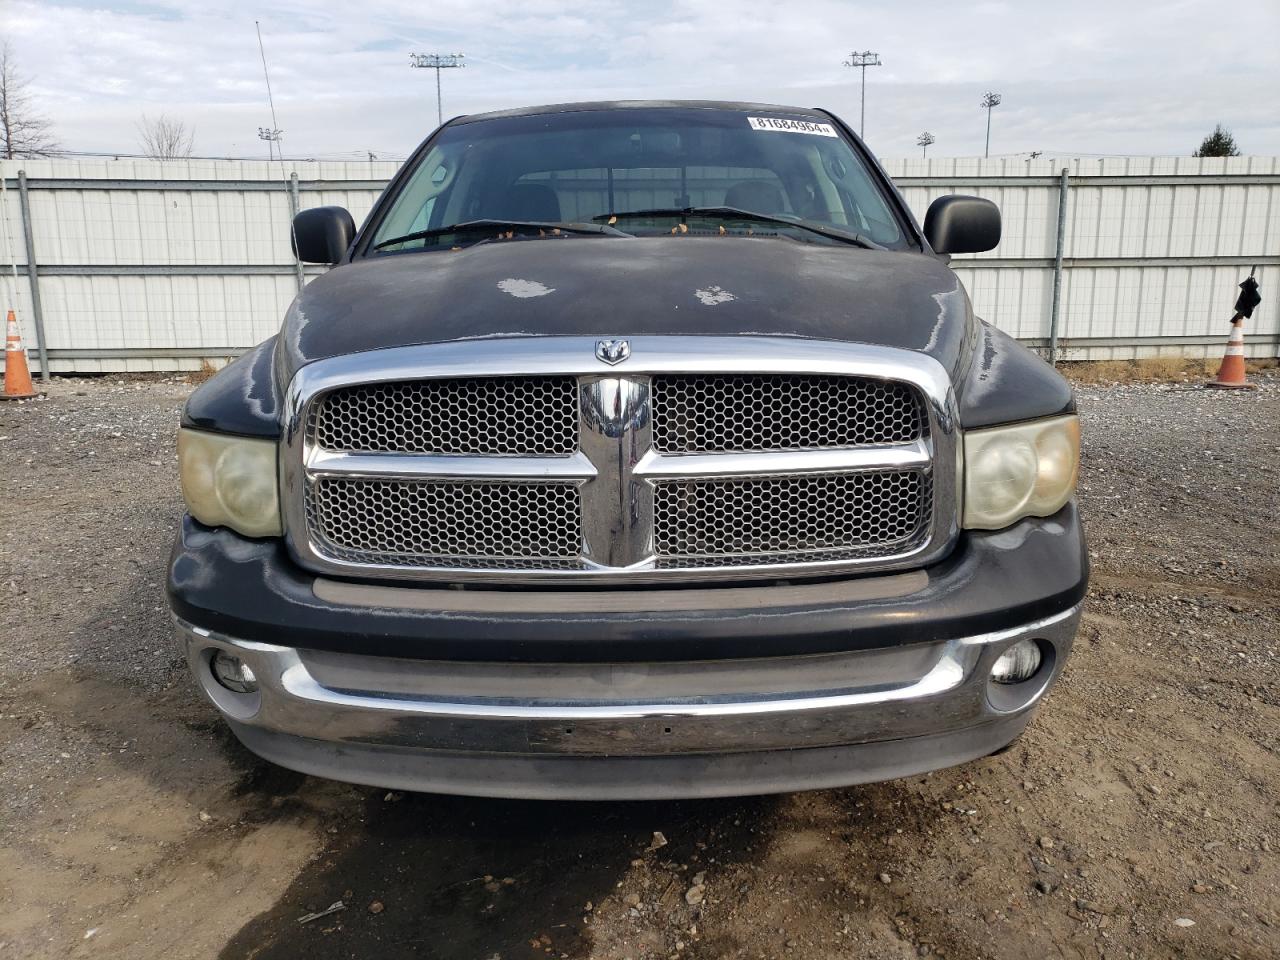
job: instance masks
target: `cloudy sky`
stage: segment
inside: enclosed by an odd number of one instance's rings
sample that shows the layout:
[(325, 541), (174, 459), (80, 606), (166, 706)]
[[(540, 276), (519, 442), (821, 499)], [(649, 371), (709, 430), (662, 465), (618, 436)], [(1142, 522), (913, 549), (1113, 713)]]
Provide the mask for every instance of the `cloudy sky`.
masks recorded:
[(445, 116), (520, 105), (588, 99), (670, 98), (751, 100), (831, 108), (858, 125), (858, 74), (841, 66), (851, 50), (877, 50), (885, 65), (868, 70), (866, 137), (882, 157), (918, 156), (915, 138), (925, 129), (937, 137), (931, 156), (982, 155), (985, 115), (978, 102), (987, 88), (1004, 94), (993, 120), (992, 155), (1041, 150), (1050, 155), (1189, 154), (1217, 122), (1229, 127), (1246, 154), (1280, 154), (1280, 3), (1275, 0), (996, 2), (829, 0), (412, 0), (335, 4), (320, 0), (137, 0), (0, 0), (0, 35), (8, 38), (42, 110), (54, 120), (61, 145), (74, 151), (137, 152), (136, 120), (163, 112), (194, 125), (198, 155), (263, 156), (257, 128), (271, 125), (253, 22), (260, 19), (287, 156), (404, 155), (436, 124), (434, 73), (409, 68), (409, 52), (466, 52), (467, 68), (445, 73)]

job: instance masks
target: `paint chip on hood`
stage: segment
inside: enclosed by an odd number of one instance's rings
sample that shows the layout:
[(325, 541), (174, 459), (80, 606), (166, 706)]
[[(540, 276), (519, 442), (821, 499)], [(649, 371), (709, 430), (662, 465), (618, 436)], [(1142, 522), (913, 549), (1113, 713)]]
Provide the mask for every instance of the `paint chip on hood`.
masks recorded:
[(539, 282), (525, 279), (508, 278), (497, 282), (498, 289), (509, 295), (518, 298), (528, 298), (544, 296), (553, 292), (556, 288), (550, 288)]
[(695, 290), (695, 295), (703, 305), (712, 306), (722, 303), (735, 300), (736, 298), (733, 294), (724, 289), (719, 286), (712, 286), (707, 288)]

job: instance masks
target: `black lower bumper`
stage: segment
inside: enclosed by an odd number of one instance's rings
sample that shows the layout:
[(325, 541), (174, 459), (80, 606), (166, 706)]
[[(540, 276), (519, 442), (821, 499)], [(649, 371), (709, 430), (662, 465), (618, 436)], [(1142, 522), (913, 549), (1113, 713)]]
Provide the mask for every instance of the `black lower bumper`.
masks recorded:
[(280, 540), (252, 540), (184, 518), (169, 566), (168, 593), (175, 614), (194, 625), (243, 639), (301, 648), (408, 658), (564, 662), (709, 660), (844, 651), (951, 639), (999, 630), (1062, 613), (1082, 600), (1088, 576), (1087, 550), (1074, 502), (1050, 518), (1025, 520), (1003, 531), (966, 533), (948, 559), (919, 573), (864, 577), (852, 591), (849, 582), (619, 591), (540, 592), (538, 603), (528, 603), (532, 591), (458, 590), (431, 587), (346, 589), (343, 601), (321, 598), (327, 584), (297, 566)]

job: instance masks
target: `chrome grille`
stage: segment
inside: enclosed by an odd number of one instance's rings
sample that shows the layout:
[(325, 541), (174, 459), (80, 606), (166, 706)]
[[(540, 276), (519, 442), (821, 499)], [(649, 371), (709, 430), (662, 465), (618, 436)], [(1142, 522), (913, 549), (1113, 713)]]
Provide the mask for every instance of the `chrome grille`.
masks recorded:
[(575, 560), (582, 550), (578, 488), (566, 483), (444, 482), (322, 477), (313, 481), (308, 492), (308, 512), (312, 528), (333, 555), (354, 562), (399, 564), (470, 565), (465, 561), (482, 558), (506, 560)]
[(903, 471), (730, 479), (704, 479), (658, 483), (655, 492), (655, 544), (661, 561), (680, 560), (745, 563), (773, 563), (883, 555), (900, 551), (927, 528), (930, 508), (926, 480), (920, 473)]
[(457, 455), (569, 455), (578, 448), (577, 382), (571, 377), (492, 377), (486, 378), (421, 380), (353, 386), (331, 391), (315, 405), (311, 433), (318, 446), (329, 450)]
[(594, 339), (572, 337), (511, 338), (394, 348), (327, 359), (302, 367), (290, 387), (281, 468), (286, 532), (296, 561), (319, 573), (372, 578), (640, 583), (704, 579), (784, 578), (926, 565), (939, 559), (957, 537), (955, 502), (957, 447), (955, 402), (946, 373), (934, 360), (910, 351), (797, 337), (633, 337), (630, 356), (611, 367), (596, 359)]
[(656, 376), (652, 383), (654, 449), (665, 452), (697, 452), (798, 450), (909, 442), (923, 435), (923, 411), (914, 390), (906, 384), (853, 377), (729, 375), (725, 376)]

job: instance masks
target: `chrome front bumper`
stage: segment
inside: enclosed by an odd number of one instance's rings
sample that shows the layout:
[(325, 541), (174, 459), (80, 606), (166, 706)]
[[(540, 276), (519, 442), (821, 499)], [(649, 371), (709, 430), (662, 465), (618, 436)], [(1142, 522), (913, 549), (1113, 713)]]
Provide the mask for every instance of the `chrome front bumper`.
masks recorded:
[[(866, 782), (934, 769), (983, 755), (1016, 737), (1066, 661), (1081, 614), (1078, 605), (1059, 615), (998, 633), (847, 653), (734, 661), (648, 664), (538, 664), (419, 661), (316, 652), (231, 638), (177, 620), (197, 682), (251, 749), (282, 765), (336, 779), (407, 789), (518, 797), (630, 798), (759, 793)], [(988, 680), (991, 666), (1009, 645), (1025, 637), (1039, 640), (1045, 658), (1039, 673), (1021, 684), (997, 687)], [(236, 693), (218, 685), (209, 663), (218, 648), (248, 663), (259, 681), (256, 693)]]

